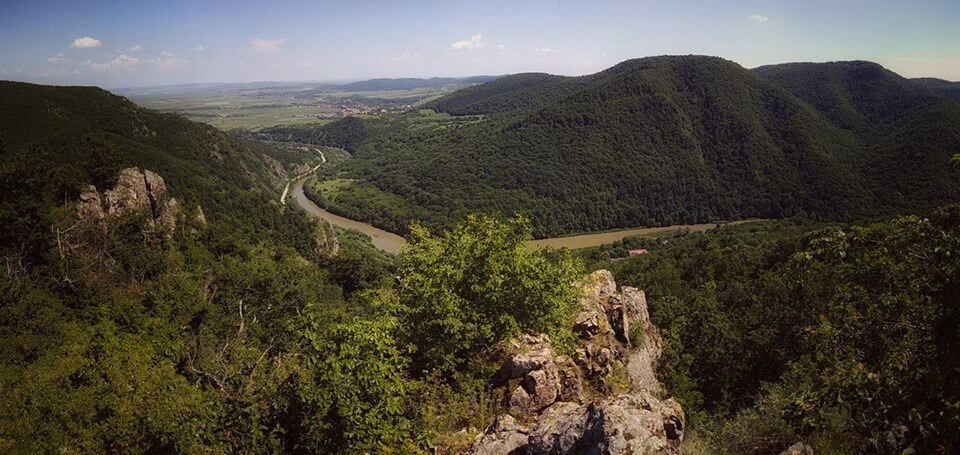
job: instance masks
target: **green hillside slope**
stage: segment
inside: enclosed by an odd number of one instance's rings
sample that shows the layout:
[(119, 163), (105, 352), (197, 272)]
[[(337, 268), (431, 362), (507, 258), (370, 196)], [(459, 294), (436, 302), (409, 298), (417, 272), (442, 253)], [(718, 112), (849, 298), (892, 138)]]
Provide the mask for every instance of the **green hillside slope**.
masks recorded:
[[(293, 213), (282, 215), (279, 210), (249, 210), (254, 207), (269, 206), (279, 195), (284, 164), (293, 166), (302, 162), (302, 157), (262, 143), (235, 139), (210, 126), (189, 121), (177, 115), (160, 113), (141, 108), (128, 100), (95, 87), (56, 87), (0, 81), (0, 134), (4, 140), (2, 174), (4, 222), (26, 217), (33, 221), (20, 223), (27, 226), (47, 217), (46, 213), (53, 207), (75, 197), (79, 188), (91, 182), (102, 190), (110, 187), (119, 169), (135, 166), (157, 172), (167, 181), (171, 194), (189, 206), (199, 204), (211, 223), (230, 227), (231, 231), (252, 237), (283, 229), (282, 216), (304, 216)], [(16, 197), (33, 200), (37, 211), (30, 215), (13, 210), (19, 206)], [(14, 242), (18, 237), (11, 229), (3, 236), (5, 242)], [(283, 235), (297, 236), (293, 231)]]
[[(354, 158), (328, 177), (354, 180), (327, 205), (333, 210), (401, 233), (412, 219), (434, 226), (446, 226), (474, 210), (518, 211), (532, 218), (537, 236), (647, 225), (686, 223), (755, 217), (773, 218), (797, 214), (835, 220), (893, 212), (909, 207), (934, 206), (957, 199), (960, 185), (943, 164), (960, 142), (960, 107), (873, 64), (850, 63), (852, 70), (829, 75), (832, 84), (821, 84), (812, 76), (794, 84), (785, 74), (820, 72), (805, 65), (750, 70), (714, 57), (680, 56), (630, 60), (595, 75), (572, 78), (537, 74), (518, 74), (455, 92), (433, 102), (431, 107), (453, 118), (413, 113), (397, 118), (367, 119)], [(326, 134), (345, 128), (358, 129), (351, 123), (325, 125)]]

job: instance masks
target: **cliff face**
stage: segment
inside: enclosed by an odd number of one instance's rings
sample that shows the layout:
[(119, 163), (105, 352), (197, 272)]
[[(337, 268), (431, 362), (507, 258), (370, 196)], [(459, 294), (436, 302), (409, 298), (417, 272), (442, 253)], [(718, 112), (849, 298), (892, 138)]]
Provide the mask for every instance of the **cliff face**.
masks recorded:
[(91, 184), (80, 194), (76, 206), (77, 219), (66, 218), (55, 227), (57, 245), (62, 261), (62, 276), (67, 282), (79, 277), (89, 283), (99, 283), (108, 287), (120, 269), (116, 258), (121, 247), (117, 235), (118, 225), (126, 222), (121, 215), (128, 214), (144, 214), (144, 219), (134, 218), (135, 227), (142, 234), (144, 242), (151, 244), (170, 237), (176, 228), (185, 226), (192, 232), (206, 224), (204, 212), (198, 205), (195, 210), (185, 210), (176, 199), (169, 197), (164, 179), (156, 173), (136, 168), (127, 168), (120, 172), (117, 183), (113, 187), (102, 192)]
[[(121, 171), (116, 185), (102, 194), (92, 184), (79, 196), (78, 213), (81, 219), (103, 219), (107, 216), (118, 215), (129, 211), (144, 210), (150, 214), (150, 227), (155, 228), (160, 227), (172, 230), (176, 228), (180, 207), (176, 199), (168, 197), (164, 179), (154, 172), (147, 170), (141, 172), (139, 168), (126, 168)], [(205, 219), (201, 210), (197, 216), (198, 221)]]
[(585, 278), (574, 329), (580, 338), (573, 356), (558, 355), (547, 335), (523, 335), (511, 344), (512, 353), (497, 374), (507, 401), (508, 413), (500, 416), (475, 440), (468, 453), (477, 454), (679, 454), (685, 426), (683, 410), (675, 400), (663, 398), (664, 392), (655, 375), (656, 364), (662, 353), (662, 342), (656, 327), (650, 322), (644, 292), (626, 286), (619, 290), (609, 271), (598, 271)]

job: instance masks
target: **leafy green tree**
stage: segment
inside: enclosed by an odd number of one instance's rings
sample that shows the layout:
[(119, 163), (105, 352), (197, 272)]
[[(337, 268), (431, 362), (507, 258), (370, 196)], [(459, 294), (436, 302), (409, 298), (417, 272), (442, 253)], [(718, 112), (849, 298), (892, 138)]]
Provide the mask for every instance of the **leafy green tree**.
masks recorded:
[(953, 167), (959, 170), (960, 170), (960, 153), (955, 153), (951, 158), (951, 163)]
[(308, 409), (303, 423), (304, 429), (300, 444), (301, 448), (316, 452), (371, 453), (382, 453), (392, 448), (409, 444), (410, 425), (403, 415), (404, 375), (406, 360), (392, 334), (397, 323), (394, 318), (385, 316), (375, 319), (355, 318), (328, 326), (324, 320), (314, 319), (302, 333), (308, 342), (305, 354), (310, 371), (301, 376), (300, 398)]
[(494, 216), (472, 215), (454, 229), (440, 236), (431, 235), (425, 228), (414, 226), (399, 269), (400, 283), (396, 298), (400, 321), (400, 337), (415, 348), (412, 361), (413, 371), (435, 370), (447, 373), (455, 373), (479, 352), (497, 342), (523, 331), (558, 332), (572, 313), (577, 293), (572, 283), (582, 275), (582, 265), (566, 253), (549, 257), (542, 251), (530, 249), (525, 243), (531, 236), (529, 221), (522, 217), (506, 220)]
[(0, 434), (12, 440), (9, 449), (21, 453), (193, 452), (210, 443), (211, 434), (202, 422), (210, 422), (217, 409), (206, 402), (202, 393), (176, 372), (174, 364), (162, 356), (152, 344), (136, 336), (119, 332), (114, 324), (103, 322), (91, 327), (73, 327), (66, 334), (61, 344), (40, 357), (26, 368), (14, 387), (6, 387), (2, 407), (4, 418), (0, 419)]
[[(790, 416), (805, 431), (818, 430), (837, 409), (850, 416), (850, 425), (864, 436), (871, 452), (887, 450), (889, 435), (901, 433), (902, 442), (923, 453), (945, 449), (948, 454), (960, 448), (957, 430), (960, 426), (960, 293), (960, 209), (956, 206), (938, 211), (925, 218), (910, 215), (891, 222), (833, 231), (816, 239), (796, 259), (802, 269), (799, 280), (833, 282), (826, 306), (809, 333), (806, 355), (796, 363), (788, 382), (793, 393)], [(897, 428), (908, 430), (903, 435)]]

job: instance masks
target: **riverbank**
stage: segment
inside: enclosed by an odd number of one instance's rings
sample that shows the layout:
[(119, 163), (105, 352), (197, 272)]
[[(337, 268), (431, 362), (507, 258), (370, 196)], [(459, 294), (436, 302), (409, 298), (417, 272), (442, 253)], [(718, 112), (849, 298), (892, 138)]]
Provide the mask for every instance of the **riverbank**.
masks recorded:
[(371, 225), (340, 216), (327, 211), (320, 207), (307, 197), (303, 189), (303, 185), (307, 178), (296, 180), (293, 187), (292, 192), (297, 203), (309, 213), (327, 221), (336, 226), (347, 229), (355, 229), (371, 237), (373, 245), (387, 252), (395, 254), (406, 244), (406, 240), (402, 237), (398, 235), (375, 227)]
[[(592, 247), (609, 244), (627, 237), (639, 235), (653, 235), (685, 230), (696, 232), (705, 231), (717, 227), (717, 222), (691, 225), (679, 225), (663, 227), (639, 228), (607, 232), (586, 234), (535, 240), (529, 242), (531, 246), (539, 248), (543, 247), (566, 248), (574, 249)], [(307, 197), (303, 189), (303, 185), (307, 178), (303, 178), (296, 181), (293, 185), (292, 193), (297, 203), (309, 213), (325, 220), (338, 227), (357, 230), (370, 236), (373, 244), (377, 247), (390, 253), (397, 253), (406, 244), (406, 240), (398, 235), (375, 227), (371, 225), (334, 214), (323, 209)], [(738, 224), (759, 221), (763, 220), (743, 220), (722, 224)]]

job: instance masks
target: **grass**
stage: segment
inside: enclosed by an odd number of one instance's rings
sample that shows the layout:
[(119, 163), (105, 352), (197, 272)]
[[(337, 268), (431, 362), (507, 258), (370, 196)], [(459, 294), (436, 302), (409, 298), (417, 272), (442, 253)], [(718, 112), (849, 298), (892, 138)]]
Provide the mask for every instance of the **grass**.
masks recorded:
[[(285, 85), (268, 88), (235, 88), (224, 86), (196, 89), (161, 88), (138, 92), (131, 92), (124, 94), (138, 104), (151, 109), (178, 113), (192, 120), (207, 123), (224, 130), (238, 128), (255, 131), (274, 126), (313, 125), (328, 123), (339, 117), (341, 108), (354, 108), (358, 99), (372, 110), (367, 114), (354, 114), (359, 116), (376, 117), (382, 108), (392, 112), (405, 109), (405, 103), (416, 105), (449, 92), (452, 88), (421, 88), (408, 90), (354, 92), (322, 91), (313, 93), (311, 84)], [(443, 119), (450, 116), (443, 114), (436, 119)]]
[(313, 188), (317, 190), (325, 199), (332, 202), (335, 201), (341, 190), (345, 188), (357, 180), (351, 179), (335, 178), (337, 179), (326, 180), (319, 182), (312, 183)]

